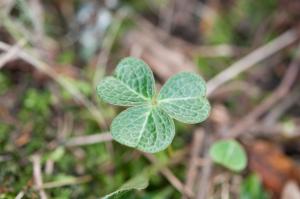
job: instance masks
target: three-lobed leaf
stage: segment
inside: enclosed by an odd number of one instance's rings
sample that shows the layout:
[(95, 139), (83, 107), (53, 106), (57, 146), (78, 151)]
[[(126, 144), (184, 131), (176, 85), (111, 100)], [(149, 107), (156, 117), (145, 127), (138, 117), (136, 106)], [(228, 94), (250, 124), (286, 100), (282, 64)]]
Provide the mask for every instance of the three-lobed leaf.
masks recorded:
[(214, 143), (211, 148), (210, 147), (209, 153), (213, 161), (233, 171), (240, 171), (244, 169), (246, 167), (247, 163), (247, 157), (244, 149), (243, 148), (237, 141), (229, 139), (230, 140), (222, 140)]
[(145, 152), (155, 153), (165, 149), (173, 140), (175, 133), (173, 118), (182, 122), (192, 124), (202, 122), (209, 116), (210, 106), (208, 101), (205, 96), (206, 92), (206, 88), (205, 81), (199, 76), (193, 73), (183, 72), (171, 77), (162, 88), (156, 99), (155, 84), (153, 74), (148, 65), (141, 60), (131, 57), (129, 57), (122, 60), (118, 65), (113, 76), (104, 78), (97, 87), (97, 91), (100, 97), (105, 101), (114, 105), (127, 106), (134, 106), (120, 113), (113, 121), (111, 127), (111, 132), (114, 139), (120, 143), (128, 146), (133, 147)]

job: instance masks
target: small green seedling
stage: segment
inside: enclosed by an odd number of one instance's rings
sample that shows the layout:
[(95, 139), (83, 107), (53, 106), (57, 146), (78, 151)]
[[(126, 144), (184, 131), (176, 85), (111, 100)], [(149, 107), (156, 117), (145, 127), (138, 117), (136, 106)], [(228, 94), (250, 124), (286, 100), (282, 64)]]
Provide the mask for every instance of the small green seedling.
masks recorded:
[(236, 172), (241, 171), (246, 167), (247, 163), (247, 157), (244, 149), (243, 148), (237, 141), (229, 139), (230, 140), (222, 140), (214, 143), (211, 148), (210, 147), (209, 153), (213, 161), (231, 170)]
[(128, 146), (133, 147), (145, 152), (153, 153), (161, 151), (168, 147), (171, 143), (175, 134), (175, 126), (172, 118), (185, 123), (193, 124), (203, 122), (209, 115), (210, 109), (210, 105), (206, 97), (206, 85), (204, 80), (199, 76), (195, 74), (187, 72), (179, 73), (170, 78), (157, 95), (156, 93), (154, 76), (148, 65), (141, 60), (131, 57), (123, 59), (117, 66), (114, 75), (103, 79), (97, 86), (97, 93), (103, 100), (113, 105), (126, 106), (132, 106), (118, 115), (112, 122), (111, 127), (111, 133), (113, 138), (120, 143)]
[(126, 183), (117, 190), (101, 198), (102, 199), (118, 199), (127, 198), (128, 195), (136, 190), (141, 190), (146, 189), (149, 183), (148, 181), (150, 180), (144, 176), (137, 176)]
[(244, 178), (244, 179), (241, 185), (240, 190), (239, 198), (242, 199), (271, 199), (270, 194), (264, 190), (262, 182), (259, 176), (254, 173), (253, 173)]

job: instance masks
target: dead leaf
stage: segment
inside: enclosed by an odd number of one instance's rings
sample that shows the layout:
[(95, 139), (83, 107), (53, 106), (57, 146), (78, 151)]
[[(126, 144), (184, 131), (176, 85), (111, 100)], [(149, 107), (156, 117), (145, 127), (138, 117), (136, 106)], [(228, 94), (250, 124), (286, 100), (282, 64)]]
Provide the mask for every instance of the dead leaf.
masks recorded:
[(257, 141), (246, 144), (246, 148), (249, 156), (249, 166), (250, 170), (254, 171), (261, 177), (264, 184), (269, 190), (273, 192), (275, 196), (279, 196), (281, 193), (285, 185), (288, 181), (293, 180), (299, 183), (300, 181), (300, 171), (295, 162), (281, 151), (281, 149), (276, 145), (266, 141)]
[(31, 138), (31, 134), (33, 125), (32, 123), (28, 123), (30, 124), (26, 124), (21, 130), (20, 133), (16, 139), (15, 138), (15, 143), (17, 147), (21, 147), (28, 143), (29, 142)]

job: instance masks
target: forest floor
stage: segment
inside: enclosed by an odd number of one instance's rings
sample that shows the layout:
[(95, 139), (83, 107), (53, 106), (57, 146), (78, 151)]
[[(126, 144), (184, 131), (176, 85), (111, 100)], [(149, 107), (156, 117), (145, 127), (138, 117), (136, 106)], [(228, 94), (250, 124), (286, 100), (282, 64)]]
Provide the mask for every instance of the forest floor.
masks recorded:
[[(300, 167), (300, 80), (299, 76), (300, 64), (300, 2), (287, 0), (266, 0), (262, 1), (240, 0), (190, 0), (140, 1), (126, 0), (83, 1), (1, 0), (0, 5), (0, 199), (20, 198), (58, 198), (98, 198), (114, 191), (131, 179), (148, 170), (152, 171), (147, 189), (131, 193), (125, 198), (162, 199), (192, 198), (201, 199), (253, 199), (299, 199)], [(172, 75), (182, 71), (190, 71), (201, 74), (207, 82), (207, 92), (212, 108), (209, 118), (199, 125), (186, 125), (176, 121), (176, 135), (170, 149), (156, 154), (147, 154), (114, 142), (109, 132), (110, 121), (123, 109), (102, 102), (96, 94), (95, 86), (106, 75), (111, 74), (118, 62), (127, 55), (143, 59), (153, 70), (158, 88)], [(246, 149), (248, 160), (246, 169), (241, 172), (232, 172), (212, 162), (207, 150), (216, 140), (234, 138)]]

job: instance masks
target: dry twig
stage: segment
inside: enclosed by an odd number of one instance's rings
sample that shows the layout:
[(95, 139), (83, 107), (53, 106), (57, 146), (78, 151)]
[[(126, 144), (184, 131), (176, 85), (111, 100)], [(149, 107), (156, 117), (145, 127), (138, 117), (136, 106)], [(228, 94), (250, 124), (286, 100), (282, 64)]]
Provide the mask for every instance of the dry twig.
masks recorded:
[(98, 143), (110, 141), (112, 140), (112, 137), (110, 133), (109, 132), (108, 132), (101, 133), (92, 135), (82, 136), (74, 137), (66, 141), (64, 145), (67, 147), (71, 147), (78, 146), (88, 145)]
[(212, 162), (210, 158), (209, 159), (208, 151), (205, 156), (206, 160), (207, 159), (206, 163), (202, 169), (201, 173), (200, 174), (200, 178), (198, 187), (199, 187), (197, 194), (196, 199), (204, 199), (208, 198), (206, 197), (208, 190), (209, 184), (209, 180), (212, 170)]
[[(300, 126), (298, 125), (293, 126), (295, 127), (289, 128), (288, 128), (281, 124), (276, 123), (271, 126), (260, 123), (256, 123), (255, 126), (254, 126), (247, 131), (247, 132), (253, 134), (251, 135), (267, 136), (271, 138), (273, 140), (285, 138), (283, 139), (296, 139), (300, 138), (300, 131), (299, 133)], [(272, 134), (272, 136), (269, 135)]]
[(299, 46), (296, 53), (295, 58), (290, 65), (287, 70), (285, 74), (281, 83), (275, 91), (266, 99), (251, 112), (248, 114), (230, 130), (229, 129), (230, 135), (229, 133), (230, 137), (234, 137), (238, 136), (243, 132), (253, 125), (259, 117), (267, 111), (279, 101), (284, 97), (285, 97), (290, 90), (297, 77), (300, 67), (299, 68), (300, 58), (300, 46)]
[[(199, 128), (195, 130), (193, 138), (192, 148), (191, 152), (190, 159), (187, 172), (185, 185), (185, 189), (189, 189), (193, 190), (193, 186), (194, 186), (197, 175), (198, 165), (198, 158), (202, 145), (204, 134), (203, 130), (200, 128)], [(182, 198), (186, 198), (186, 195), (185, 197)]]
[(7, 63), (14, 60), (17, 56), (18, 53), (21, 47), (22, 48), (26, 43), (26, 41), (24, 40), (20, 40), (18, 43), (13, 46), (7, 51), (3, 54), (1, 54), (0, 59), (0, 69)]
[(43, 184), (39, 189), (39, 190), (44, 189), (48, 189), (60, 187), (65, 186), (78, 184), (85, 183), (91, 181), (92, 177), (90, 176), (82, 176), (80, 177), (67, 179), (65, 180), (49, 182)]
[(207, 82), (207, 92), (209, 96), (213, 92), (219, 87), (225, 83), (236, 77), (238, 75), (251, 67), (267, 58), (274, 54), (280, 50), (290, 45), (296, 41), (298, 40), (298, 35), (296, 31), (292, 29), (284, 33), (269, 43), (255, 50), (246, 56), (236, 62)]
[(276, 122), (289, 108), (298, 102), (299, 102), (300, 96), (300, 86), (296, 86), (290, 93), (289, 95), (288, 95), (275, 107), (264, 117), (263, 123), (268, 126), (270, 126), (276, 123)]
[(41, 169), (41, 157), (39, 155), (35, 155), (32, 157), (33, 167), (33, 175), (35, 182), (36, 188), (39, 189), (39, 194), (41, 199), (47, 199), (47, 196), (45, 192), (41, 187), (43, 186), (42, 176)]

